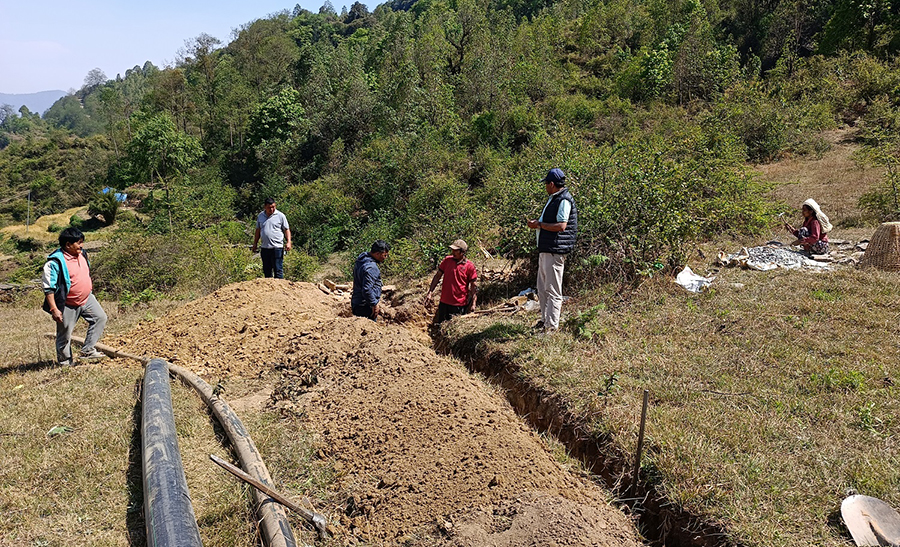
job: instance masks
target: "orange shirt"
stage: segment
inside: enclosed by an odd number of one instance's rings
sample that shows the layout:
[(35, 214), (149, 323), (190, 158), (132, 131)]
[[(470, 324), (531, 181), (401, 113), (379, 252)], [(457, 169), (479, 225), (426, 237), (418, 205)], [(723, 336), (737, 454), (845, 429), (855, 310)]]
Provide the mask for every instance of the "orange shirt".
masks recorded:
[(77, 257), (64, 252), (65, 261), (65, 265), (68, 271), (70, 280), (70, 287), (67, 295), (65, 305), (72, 307), (78, 307), (85, 304), (92, 291), (92, 282), (90, 275), (88, 263), (82, 252)]

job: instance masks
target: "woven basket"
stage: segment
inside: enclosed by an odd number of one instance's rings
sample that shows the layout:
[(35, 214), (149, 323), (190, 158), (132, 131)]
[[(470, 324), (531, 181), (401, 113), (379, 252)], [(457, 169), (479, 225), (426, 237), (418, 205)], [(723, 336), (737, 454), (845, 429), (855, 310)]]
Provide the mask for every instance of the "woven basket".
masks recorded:
[(870, 267), (888, 271), (900, 271), (900, 222), (890, 222), (881, 224), (873, 235), (859, 264), (860, 269)]

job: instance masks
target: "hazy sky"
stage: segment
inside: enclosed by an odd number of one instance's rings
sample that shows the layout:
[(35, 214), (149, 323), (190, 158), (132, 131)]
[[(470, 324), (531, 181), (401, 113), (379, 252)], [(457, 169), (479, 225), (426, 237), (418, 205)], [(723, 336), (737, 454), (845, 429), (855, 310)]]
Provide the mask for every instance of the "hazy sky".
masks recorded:
[[(6, 0), (0, 0), (0, 93), (29, 93), (50, 90), (79, 89), (90, 69), (99, 68), (111, 79), (127, 70), (148, 60), (159, 67), (173, 63), (185, 41), (205, 33), (220, 39), (224, 45), (230, 42), (232, 30), (254, 20), (285, 9), (290, 10), (297, 4), (316, 13), (325, 0)], [(354, 1), (331, 0), (338, 13), (346, 3), (348, 7)], [(364, 2), (370, 5), (382, 2)]]

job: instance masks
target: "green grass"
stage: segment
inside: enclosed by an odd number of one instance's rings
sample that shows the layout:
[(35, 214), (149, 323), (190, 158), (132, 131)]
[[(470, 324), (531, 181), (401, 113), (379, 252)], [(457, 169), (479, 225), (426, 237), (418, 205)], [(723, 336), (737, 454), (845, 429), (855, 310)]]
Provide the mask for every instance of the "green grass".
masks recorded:
[(754, 546), (846, 545), (848, 536), (835, 517), (849, 488), (900, 506), (900, 455), (895, 444), (900, 432), (900, 325), (896, 303), (900, 301), (900, 275), (868, 271), (842, 270), (826, 274), (798, 272), (753, 272), (721, 270), (712, 291), (691, 295), (667, 279), (656, 279), (618, 299), (601, 290), (580, 297), (564, 308), (569, 318), (566, 331), (550, 338), (491, 336), (498, 332), (520, 332), (533, 318), (498, 320), (484, 318), (454, 322), (446, 331), (454, 345), (480, 339), (483, 351), (499, 350), (514, 358), (527, 380), (558, 395), (598, 433), (610, 433), (621, 450), (630, 454), (635, 446), (642, 390), (651, 390), (644, 465), (672, 501), (725, 526), (735, 541)]

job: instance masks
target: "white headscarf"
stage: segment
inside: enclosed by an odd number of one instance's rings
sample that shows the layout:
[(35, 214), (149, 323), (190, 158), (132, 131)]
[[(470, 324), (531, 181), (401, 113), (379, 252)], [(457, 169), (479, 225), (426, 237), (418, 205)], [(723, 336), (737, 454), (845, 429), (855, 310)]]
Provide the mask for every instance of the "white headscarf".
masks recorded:
[(816, 218), (819, 222), (823, 233), (827, 233), (834, 229), (827, 215), (824, 214), (816, 201), (811, 198), (803, 202), (803, 204), (811, 208), (815, 212)]

